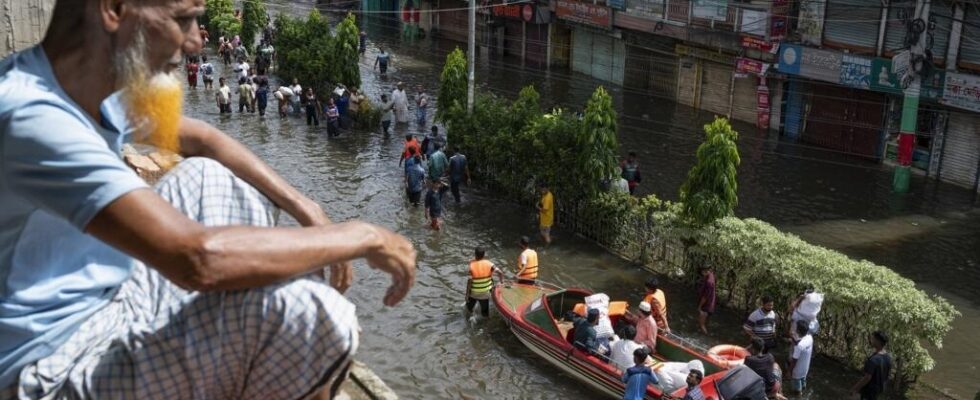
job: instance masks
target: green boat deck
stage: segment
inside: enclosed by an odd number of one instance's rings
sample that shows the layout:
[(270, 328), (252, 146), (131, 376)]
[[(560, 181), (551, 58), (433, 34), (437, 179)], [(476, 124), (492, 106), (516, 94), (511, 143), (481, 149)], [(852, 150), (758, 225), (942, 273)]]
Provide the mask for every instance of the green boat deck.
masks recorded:
[(521, 304), (526, 304), (540, 298), (542, 295), (554, 292), (556, 289), (513, 284), (506, 284), (500, 288), (502, 302), (504, 304), (500, 304), (512, 312), (516, 312), (518, 308)]

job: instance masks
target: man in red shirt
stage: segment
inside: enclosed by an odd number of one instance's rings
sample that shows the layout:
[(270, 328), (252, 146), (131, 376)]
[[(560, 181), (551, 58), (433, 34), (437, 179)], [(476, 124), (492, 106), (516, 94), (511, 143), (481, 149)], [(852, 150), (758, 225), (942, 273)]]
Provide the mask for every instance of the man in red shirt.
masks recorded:
[(399, 161), (399, 166), (401, 166), (403, 162), (414, 154), (421, 154), (421, 147), (418, 142), (413, 135), (409, 134), (405, 136), (405, 143), (404, 148)]

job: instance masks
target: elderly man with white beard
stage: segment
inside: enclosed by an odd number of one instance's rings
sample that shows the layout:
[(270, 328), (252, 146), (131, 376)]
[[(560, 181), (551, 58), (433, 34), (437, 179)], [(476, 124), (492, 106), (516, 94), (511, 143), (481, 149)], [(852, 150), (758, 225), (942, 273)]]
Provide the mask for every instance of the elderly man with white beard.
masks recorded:
[[(369, 265), (391, 275), (392, 281), (383, 303), (394, 306), (407, 294), (415, 279), (415, 250), (405, 238), (381, 227), (358, 221), (332, 224), (318, 204), (300, 193), (242, 145), (206, 123), (181, 116), (182, 92), (174, 71), (185, 54), (198, 54), (202, 46), (197, 20), (204, 10), (203, 0), (57, 0), (49, 30), (41, 44), (8, 57), (0, 64), (0, 398), (245, 399), (330, 398), (343, 378), (359, 342), (355, 307), (340, 294), (351, 285), (351, 260), (364, 258)], [(120, 147), (130, 141), (152, 144), (187, 157), (151, 188), (121, 161)], [(274, 227), (280, 209), (294, 217), (303, 227)]]

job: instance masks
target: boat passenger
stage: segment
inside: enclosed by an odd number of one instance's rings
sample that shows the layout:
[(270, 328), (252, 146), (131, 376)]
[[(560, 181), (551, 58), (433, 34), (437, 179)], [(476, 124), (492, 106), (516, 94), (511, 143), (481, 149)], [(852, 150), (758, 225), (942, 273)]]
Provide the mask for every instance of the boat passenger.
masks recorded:
[(705, 397), (699, 385), (703, 378), (703, 372), (699, 370), (693, 369), (689, 372), (687, 379), (687, 391), (682, 400), (705, 400)]
[(599, 309), (589, 309), (587, 313), (587, 318), (582, 318), (576, 314), (573, 319), (575, 331), (573, 345), (578, 348), (591, 354), (597, 356), (601, 355), (598, 342), (596, 336), (595, 325), (597, 324), (599, 316)]
[(645, 349), (641, 347), (634, 350), (632, 358), (635, 365), (625, 370), (621, 379), (626, 385), (624, 393), (623, 400), (643, 400), (645, 396), (647, 387), (651, 383), (655, 385), (660, 383), (657, 378), (645, 364), (648, 355)]
[(658, 331), (658, 327), (652, 316), (652, 308), (650, 303), (644, 301), (639, 304), (639, 307), (641, 316), (636, 323), (636, 341), (641, 344), (647, 347), (648, 351), (652, 354), (656, 351), (656, 343)]
[(503, 280), (503, 273), (491, 262), (485, 259), (485, 250), (481, 247), (476, 247), (474, 253), (475, 258), (469, 264), (470, 277), (467, 283), (467, 293), (466, 308), (468, 312), (472, 312), (477, 302), (480, 304), (481, 312), (484, 317), (488, 317), (489, 313), (489, 301), (491, 289), (494, 283), (493, 278), (494, 274), (498, 275), (498, 279)]
[(626, 370), (633, 365), (633, 358), (634, 352), (638, 349), (644, 348), (644, 345), (637, 343), (634, 339), (636, 336), (636, 329), (631, 325), (625, 325), (620, 331), (621, 340), (613, 342), (610, 347), (610, 359), (612, 363), (622, 370)]
[(518, 283), (529, 284), (534, 284), (538, 274), (538, 256), (535, 250), (529, 248), (529, 238), (526, 236), (522, 236), (519, 243), (521, 250), (517, 264), (517, 273)]

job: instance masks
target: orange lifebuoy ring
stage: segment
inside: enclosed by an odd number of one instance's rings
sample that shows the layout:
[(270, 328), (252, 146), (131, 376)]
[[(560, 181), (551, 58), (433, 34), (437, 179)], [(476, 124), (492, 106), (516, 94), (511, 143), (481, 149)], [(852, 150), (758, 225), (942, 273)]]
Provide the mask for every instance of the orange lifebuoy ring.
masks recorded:
[(713, 361), (726, 368), (731, 368), (743, 364), (746, 357), (750, 355), (750, 354), (746, 348), (740, 346), (727, 344), (723, 344), (712, 347), (708, 351), (708, 355)]

